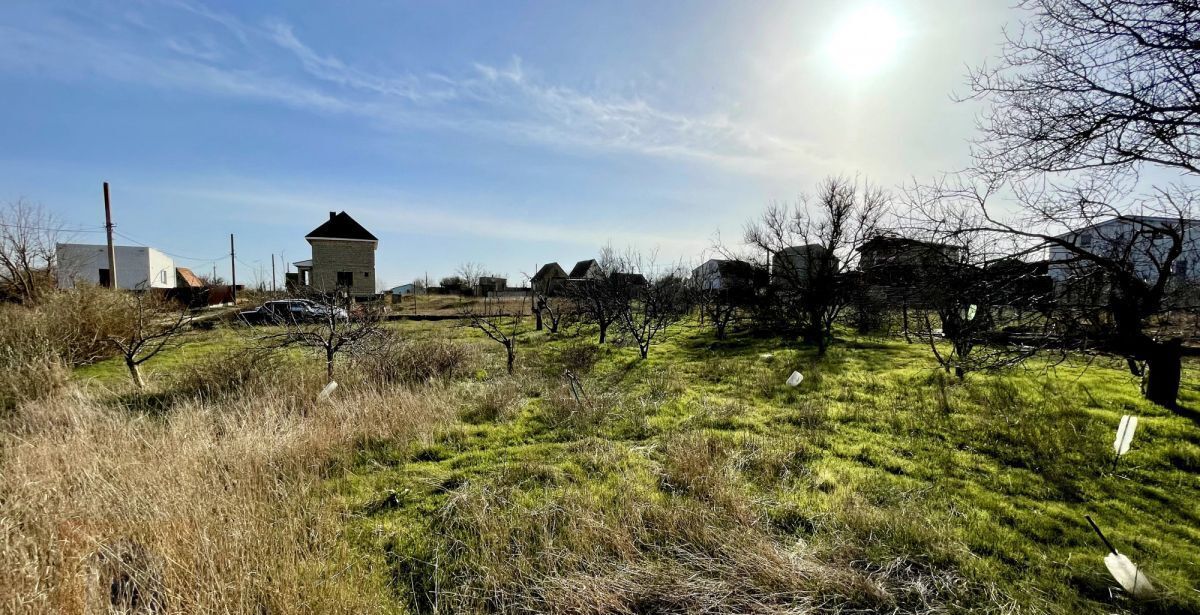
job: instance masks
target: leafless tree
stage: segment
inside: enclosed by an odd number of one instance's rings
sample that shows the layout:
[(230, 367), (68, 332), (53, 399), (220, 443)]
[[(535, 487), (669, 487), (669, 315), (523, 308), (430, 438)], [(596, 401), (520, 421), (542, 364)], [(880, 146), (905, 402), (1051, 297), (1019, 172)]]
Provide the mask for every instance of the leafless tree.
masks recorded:
[(1017, 5), (1031, 16), (1017, 31), (1009, 32), (1003, 54), (996, 63), (971, 72), (971, 97), (993, 103), (983, 120), (975, 154), (992, 170), (1009, 173), (1054, 172), (1083, 169), (1120, 168), (1142, 163), (1166, 166), (1192, 174), (1200, 174), (1200, 3), (1195, 0), (1023, 0)]
[(656, 270), (654, 254), (644, 258), (640, 253), (631, 251), (620, 260), (619, 271), (611, 274), (618, 322), (622, 333), (628, 336), (638, 347), (640, 356), (645, 359), (651, 346), (666, 335), (670, 327), (686, 317), (691, 308), (692, 292), (682, 268), (677, 267), (662, 271)]
[(37, 302), (43, 294), (55, 285), (56, 245), (62, 226), (55, 217), (40, 206), (19, 199), (0, 208), (0, 283), (5, 287), (3, 292), (25, 303)]
[(113, 293), (107, 307), (115, 312), (106, 318), (109, 322), (106, 335), (109, 344), (121, 353), (132, 381), (137, 388), (144, 388), (144, 382), (141, 375), (140, 366), (154, 357), (163, 350), (177, 345), (181, 334), (185, 332), (190, 321), (188, 309), (180, 304), (167, 300), (154, 291), (141, 287), (134, 291)]
[[(1061, 286), (1069, 293), (1060, 304), (1071, 312), (1058, 319), (1072, 338), (1087, 336), (1087, 344), (1127, 358), (1132, 372), (1144, 378), (1145, 397), (1161, 405), (1175, 407), (1181, 374), (1182, 339), (1156, 332), (1151, 323), (1170, 307), (1171, 278), (1194, 230), (1200, 149), (1200, 6), (1194, 1), (1148, 0), (1027, 0), (1020, 5), (1030, 16), (1018, 32), (1011, 34), (999, 63), (972, 72), (972, 97), (992, 104), (982, 119), (971, 175), (954, 179), (942, 198), (973, 204), (984, 219), (979, 229), (1023, 239), (1029, 253), (1041, 249), (1054, 253)], [(1149, 186), (1143, 180), (1147, 166), (1182, 174), (1178, 184)], [(997, 194), (1011, 194), (1017, 213), (1005, 216), (996, 201)], [(1100, 222), (1116, 221), (1094, 232)], [(1110, 228), (1111, 236), (1097, 237)]]
[(580, 322), (596, 326), (598, 330), (598, 344), (606, 343), (610, 327), (618, 320), (621, 307), (625, 300), (621, 278), (613, 274), (619, 273), (619, 260), (612, 248), (605, 246), (597, 260), (598, 270), (590, 279), (573, 281), (565, 288), (565, 292), (570, 301)]
[(719, 265), (718, 270), (714, 275), (690, 280), (694, 290), (694, 303), (699, 312), (702, 326), (706, 323), (714, 329), (717, 339), (726, 339), (729, 326), (754, 309), (757, 301), (756, 289), (760, 281), (764, 282), (767, 277), (765, 270), (760, 270), (744, 260), (729, 260)]
[(260, 343), (271, 348), (299, 347), (320, 353), (325, 361), (327, 381), (333, 381), (336, 356), (344, 354), (353, 355), (369, 350), (372, 344), (382, 339), (384, 315), (380, 306), (369, 304), (355, 304), (339, 293), (326, 294), (315, 293), (295, 299), (303, 299), (308, 303), (309, 309), (269, 315), (269, 323), (278, 328), (259, 336)]
[(804, 197), (793, 207), (777, 204), (769, 206), (760, 219), (745, 228), (745, 241), (757, 266), (770, 270), (770, 312), (800, 333), (807, 342), (817, 345), (819, 354), (824, 354), (832, 337), (833, 324), (851, 297), (844, 284), (844, 274), (851, 270), (857, 258), (857, 248), (869, 238), (878, 233), (890, 207), (890, 193), (865, 181), (850, 180), (842, 177), (830, 177), (821, 182), (814, 197)]
[(479, 329), (490, 339), (502, 345), (506, 352), (506, 367), (509, 374), (513, 374), (516, 352), (516, 345), (522, 323), (522, 312), (528, 308), (523, 301), (517, 307), (500, 299), (484, 297), (480, 301), (465, 303), (460, 308), (460, 315), (465, 325)]
[(476, 262), (466, 262), (459, 265), (456, 271), (456, 275), (463, 280), (463, 286), (474, 291), (479, 287), (480, 278), (493, 275), (484, 265)]
[(1058, 345), (1125, 356), (1133, 374), (1144, 378), (1145, 397), (1161, 406), (1175, 407), (1181, 376), (1182, 357), (1187, 351), (1177, 334), (1157, 329), (1154, 322), (1174, 311), (1195, 311), (1197, 306), (1177, 302), (1172, 294), (1184, 286), (1175, 283), (1182, 253), (1200, 254), (1200, 232), (1194, 219), (1200, 197), (1197, 191), (1177, 186), (1140, 197), (1109, 181), (1092, 183), (1074, 182), (1062, 186), (1030, 181), (1004, 184), (1018, 206), (1017, 214), (1003, 215), (994, 201), (998, 187), (970, 183), (958, 177), (952, 185), (944, 182), (928, 190), (941, 202), (976, 212), (973, 223), (953, 231), (953, 235), (986, 233), (1014, 240), (1013, 256), (1036, 255), (1048, 260), (1049, 273), (1056, 283), (1053, 319)]

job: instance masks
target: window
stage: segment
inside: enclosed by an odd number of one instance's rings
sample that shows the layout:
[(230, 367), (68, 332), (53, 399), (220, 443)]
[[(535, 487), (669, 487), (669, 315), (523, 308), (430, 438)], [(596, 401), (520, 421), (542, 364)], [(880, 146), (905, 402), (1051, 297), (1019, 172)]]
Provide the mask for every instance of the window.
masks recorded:
[(1092, 238), (1091, 234), (1087, 233), (1083, 233), (1078, 236), (1078, 245), (1083, 248), (1089, 248), (1092, 243)]
[(353, 287), (353, 276), (352, 272), (336, 272), (336, 285), (339, 287)]
[(108, 287), (111, 285), (110, 276), (110, 272), (108, 268), (103, 268), (98, 270), (98, 275), (99, 285), (103, 287)]
[(1182, 278), (1187, 277), (1188, 273), (1188, 263), (1187, 259), (1180, 258), (1175, 262), (1174, 273), (1175, 275)]
[(363, 272), (363, 277), (365, 278), (369, 277), (370, 273), (368, 272)]

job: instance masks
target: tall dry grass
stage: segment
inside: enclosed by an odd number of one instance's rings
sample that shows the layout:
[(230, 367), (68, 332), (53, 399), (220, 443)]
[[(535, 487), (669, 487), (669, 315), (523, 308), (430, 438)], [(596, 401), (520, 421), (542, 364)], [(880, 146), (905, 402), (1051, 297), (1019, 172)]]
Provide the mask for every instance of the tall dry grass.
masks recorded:
[(416, 439), (452, 412), (443, 388), (397, 389), (384, 393), (367, 386), (327, 403), (314, 403), (321, 378), (298, 373), (216, 394), (182, 398), (160, 415), (131, 412), (127, 405), (85, 396), (72, 387), (39, 401), (22, 403), (0, 421), (0, 611), (8, 613), (103, 613), (113, 602), (137, 612), (212, 613), (372, 613), (389, 611), (386, 585), (378, 571), (338, 539), (343, 522), (336, 506), (321, 505), (323, 485), (358, 442), (375, 438)]

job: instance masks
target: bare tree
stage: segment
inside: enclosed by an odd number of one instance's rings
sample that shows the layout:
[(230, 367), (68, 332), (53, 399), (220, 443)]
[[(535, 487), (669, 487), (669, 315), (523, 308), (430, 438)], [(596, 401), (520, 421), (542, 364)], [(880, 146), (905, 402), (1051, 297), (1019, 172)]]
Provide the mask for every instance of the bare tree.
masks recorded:
[(380, 306), (364, 304), (355, 304), (339, 293), (327, 294), (316, 293), (303, 298), (294, 298), (296, 309), (283, 313), (271, 313), (268, 322), (280, 328), (260, 336), (259, 341), (272, 348), (296, 347), (308, 349), (320, 353), (325, 361), (327, 381), (333, 381), (336, 356), (343, 354), (352, 355), (365, 351), (382, 336), (384, 316)]
[(132, 381), (137, 388), (145, 388), (139, 367), (165, 349), (175, 346), (190, 322), (188, 308), (168, 300), (153, 291), (141, 287), (135, 291), (114, 293), (109, 308), (115, 311), (108, 319), (106, 338), (109, 343), (121, 353)]
[(617, 314), (622, 333), (629, 336), (638, 347), (640, 356), (645, 359), (652, 344), (663, 339), (670, 327), (686, 317), (691, 308), (691, 291), (683, 271), (678, 267), (665, 271), (656, 271), (654, 255), (644, 257), (635, 252), (631, 252), (619, 261), (622, 271), (611, 274)]
[(490, 339), (502, 345), (506, 352), (506, 366), (508, 375), (513, 373), (516, 353), (516, 345), (522, 322), (522, 313), (526, 308), (524, 302), (514, 308), (511, 303), (506, 305), (501, 299), (484, 297), (480, 301), (467, 303), (460, 307), (460, 315), (465, 325), (477, 328)]
[(977, 142), (976, 156), (993, 170), (1014, 173), (1047, 172), (1120, 167), (1143, 163), (1166, 166), (1193, 174), (1200, 173), (1200, 101), (1200, 4), (1192, 0), (1024, 0), (1018, 4), (1030, 17), (1018, 31), (1008, 33), (1006, 45), (998, 63), (971, 72), (971, 97), (994, 103), (983, 119), (983, 131)]
[[(971, 202), (983, 213), (982, 229), (1026, 240), (1028, 250), (1043, 249), (1051, 252), (1070, 313), (1059, 319), (1074, 338), (1088, 337), (1088, 344), (1127, 358), (1132, 372), (1144, 376), (1145, 397), (1163, 406), (1176, 405), (1184, 349), (1180, 337), (1158, 334), (1150, 324), (1170, 306), (1167, 297), (1176, 264), (1194, 236), (1196, 178), (1200, 173), (1200, 6), (1193, 1), (1149, 0), (1025, 0), (1021, 5), (1029, 16), (1019, 32), (1010, 35), (999, 63), (972, 72), (972, 97), (992, 104), (981, 120), (981, 133), (974, 150), (976, 164), (969, 179), (959, 178), (942, 197)], [(1167, 186), (1137, 186), (1146, 166), (1183, 173), (1183, 182)], [(1002, 186), (1016, 200), (1018, 214), (1005, 217), (992, 201)], [(1092, 316), (1102, 319), (1101, 326), (1087, 326)]]
[(718, 264), (717, 271), (691, 280), (694, 290), (694, 304), (699, 310), (702, 327), (705, 321), (712, 326), (718, 340), (726, 339), (728, 327), (754, 308), (757, 300), (756, 291), (757, 283), (766, 279), (766, 271), (757, 269), (745, 260), (726, 260)]
[(55, 217), (40, 206), (20, 199), (0, 207), (0, 281), (6, 293), (24, 303), (36, 303), (45, 292), (55, 285), (56, 247), (61, 225)]
[(1200, 196), (1195, 190), (1177, 187), (1139, 198), (1127, 189), (1109, 182), (1077, 183), (1061, 186), (1024, 182), (1006, 184), (1019, 206), (1017, 214), (1004, 216), (991, 201), (999, 187), (973, 184), (958, 178), (954, 184), (941, 183), (930, 191), (939, 201), (975, 210), (974, 224), (962, 227), (953, 234), (988, 233), (1013, 239), (1020, 247), (1013, 250), (1014, 256), (1043, 254), (1056, 287), (1053, 317), (1058, 345), (1125, 356), (1133, 374), (1145, 378), (1145, 398), (1165, 407), (1175, 406), (1181, 377), (1182, 357), (1188, 351), (1175, 331), (1157, 329), (1154, 322), (1174, 311), (1196, 311), (1197, 306), (1179, 303), (1172, 298), (1174, 275), (1187, 272), (1179, 266), (1181, 254), (1200, 254), (1200, 226), (1193, 218)]
[(459, 265), (456, 271), (456, 276), (463, 280), (463, 286), (474, 291), (479, 287), (480, 278), (493, 275), (482, 264), (475, 262), (466, 262)]
[(769, 301), (772, 313), (800, 333), (807, 342), (817, 345), (819, 354), (824, 354), (832, 337), (833, 324), (852, 296), (844, 284), (844, 274), (852, 269), (857, 257), (856, 250), (865, 241), (879, 232), (881, 224), (890, 207), (891, 197), (887, 192), (866, 182), (853, 181), (840, 177), (830, 177), (820, 183), (815, 197), (804, 197), (793, 208), (777, 204), (769, 207), (758, 221), (750, 223), (745, 230), (745, 242), (750, 249), (757, 265), (770, 271), (770, 288)]
[(580, 322), (595, 325), (598, 329), (598, 344), (606, 343), (610, 327), (617, 322), (620, 315), (621, 307), (625, 301), (624, 284), (619, 274), (619, 260), (611, 247), (605, 246), (597, 260), (598, 272), (588, 279), (573, 281), (566, 287), (565, 292), (570, 299)]

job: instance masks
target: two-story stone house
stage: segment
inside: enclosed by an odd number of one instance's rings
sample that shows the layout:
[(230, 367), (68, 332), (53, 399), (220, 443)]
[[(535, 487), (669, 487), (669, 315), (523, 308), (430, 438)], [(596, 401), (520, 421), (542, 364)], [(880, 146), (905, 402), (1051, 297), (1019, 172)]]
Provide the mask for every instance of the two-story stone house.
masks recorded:
[(344, 292), (356, 299), (372, 299), (376, 293), (375, 255), (378, 239), (346, 213), (342, 212), (329, 212), (329, 219), (305, 236), (312, 248), (312, 259), (295, 263), (297, 270), (297, 285), (318, 292)]

